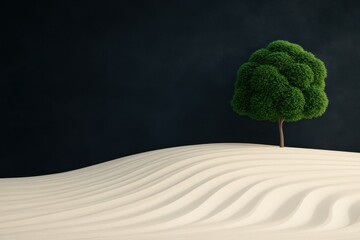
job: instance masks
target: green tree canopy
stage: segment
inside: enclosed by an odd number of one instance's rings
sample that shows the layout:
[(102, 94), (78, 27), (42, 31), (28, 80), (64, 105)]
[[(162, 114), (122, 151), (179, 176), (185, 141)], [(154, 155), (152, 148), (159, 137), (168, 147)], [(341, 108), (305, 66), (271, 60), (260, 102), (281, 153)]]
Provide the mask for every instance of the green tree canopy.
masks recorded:
[(231, 103), (233, 110), (240, 115), (246, 115), (256, 120), (283, 121), (297, 121), (301, 119), (309, 119), (321, 116), (326, 110), (328, 103), (328, 99), (324, 91), (325, 87), (325, 80), (327, 73), (324, 63), (311, 53), (306, 51), (299, 45), (282, 40), (278, 40), (270, 43), (266, 48), (259, 49), (252, 54), (247, 62), (241, 65), (237, 72), (237, 77), (234, 94)]

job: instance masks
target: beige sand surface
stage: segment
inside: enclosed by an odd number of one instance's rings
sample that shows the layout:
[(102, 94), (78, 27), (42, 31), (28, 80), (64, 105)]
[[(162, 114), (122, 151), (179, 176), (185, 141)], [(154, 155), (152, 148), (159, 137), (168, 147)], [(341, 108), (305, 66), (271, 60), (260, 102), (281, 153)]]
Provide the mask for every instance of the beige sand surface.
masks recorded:
[(0, 240), (72, 240), (79, 239), (102, 240), (173, 240), (177, 239), (236, 240), (284, 239), (329, 240), (360, 240), (360, 153), (294, 148), (289, 147), (282, 149), (276, 146), (249, 144), (223, 143), (186, 146), (159, 150), (129, 156), (78, 170), (57, 174), (26, 178), (0, 179)]

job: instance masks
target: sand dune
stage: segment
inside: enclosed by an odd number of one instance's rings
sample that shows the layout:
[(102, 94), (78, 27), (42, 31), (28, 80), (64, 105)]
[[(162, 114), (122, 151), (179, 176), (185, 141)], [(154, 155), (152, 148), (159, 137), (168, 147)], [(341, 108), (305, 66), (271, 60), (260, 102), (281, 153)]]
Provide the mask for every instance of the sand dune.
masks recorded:
[(220, 240), (233, 239), (257, 240), (262, 239), (317, 239), (337, 240), (360, 239), (360, 153), (306, 149), (250, 144), (205, 144), (163, 149), (129, 156), (78, 170), (57, 174), (34, 177), (6, 179), (0, 179), (0, 240), (64, 240), (87, 239), (95, 240), (193, 239)]

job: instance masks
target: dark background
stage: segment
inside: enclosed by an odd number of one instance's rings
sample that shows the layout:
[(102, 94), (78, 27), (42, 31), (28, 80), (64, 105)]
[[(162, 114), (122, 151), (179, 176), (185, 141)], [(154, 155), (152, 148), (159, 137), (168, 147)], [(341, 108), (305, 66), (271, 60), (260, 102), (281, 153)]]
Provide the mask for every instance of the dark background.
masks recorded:
[(188, 0), (166, 1), (28, 1), (1, 3), (1, 50), (0, 55), (1, 127), (0, 177), (9, 177), (38, 175), (72, 170), (136, 153), (173, 146), (219, 142), (242, 142), (268, 144), (278, 144), (278, 130), (275, 123), (255, 121), (235, 114), (230, 107), (236, 70), (256, 49), (264, 47), (273, 40), (283, 39), (300, 44), (325, 62), (328, 72), (326, 92), (330, 101), (327, 111), (321, 118), (285, 124), (285, 142), (287, 146), (351, 151), (360, 151), (359, 127), (360, 107), (360, 4), (355, 1), (316, 1), (296, 0), (290, 1)]

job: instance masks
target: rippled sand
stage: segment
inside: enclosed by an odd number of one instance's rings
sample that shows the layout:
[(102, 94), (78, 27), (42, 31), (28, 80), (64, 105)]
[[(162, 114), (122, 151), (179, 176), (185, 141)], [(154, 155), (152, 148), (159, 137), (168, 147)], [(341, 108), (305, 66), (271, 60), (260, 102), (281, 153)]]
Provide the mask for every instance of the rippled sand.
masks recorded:
[(129, 156), (78, 170), (57, 174), (24, 178), (0, 179), (0, 240), (71, 240), (75, 239), (108, 240), (163, 240), (167, 239), (246, 240), (274, 239), (339, 240), (360, 240), (360, 153), (294, 148), (282, 148), (266, 145), (225, 143), (196, 145), (164, 149)]

